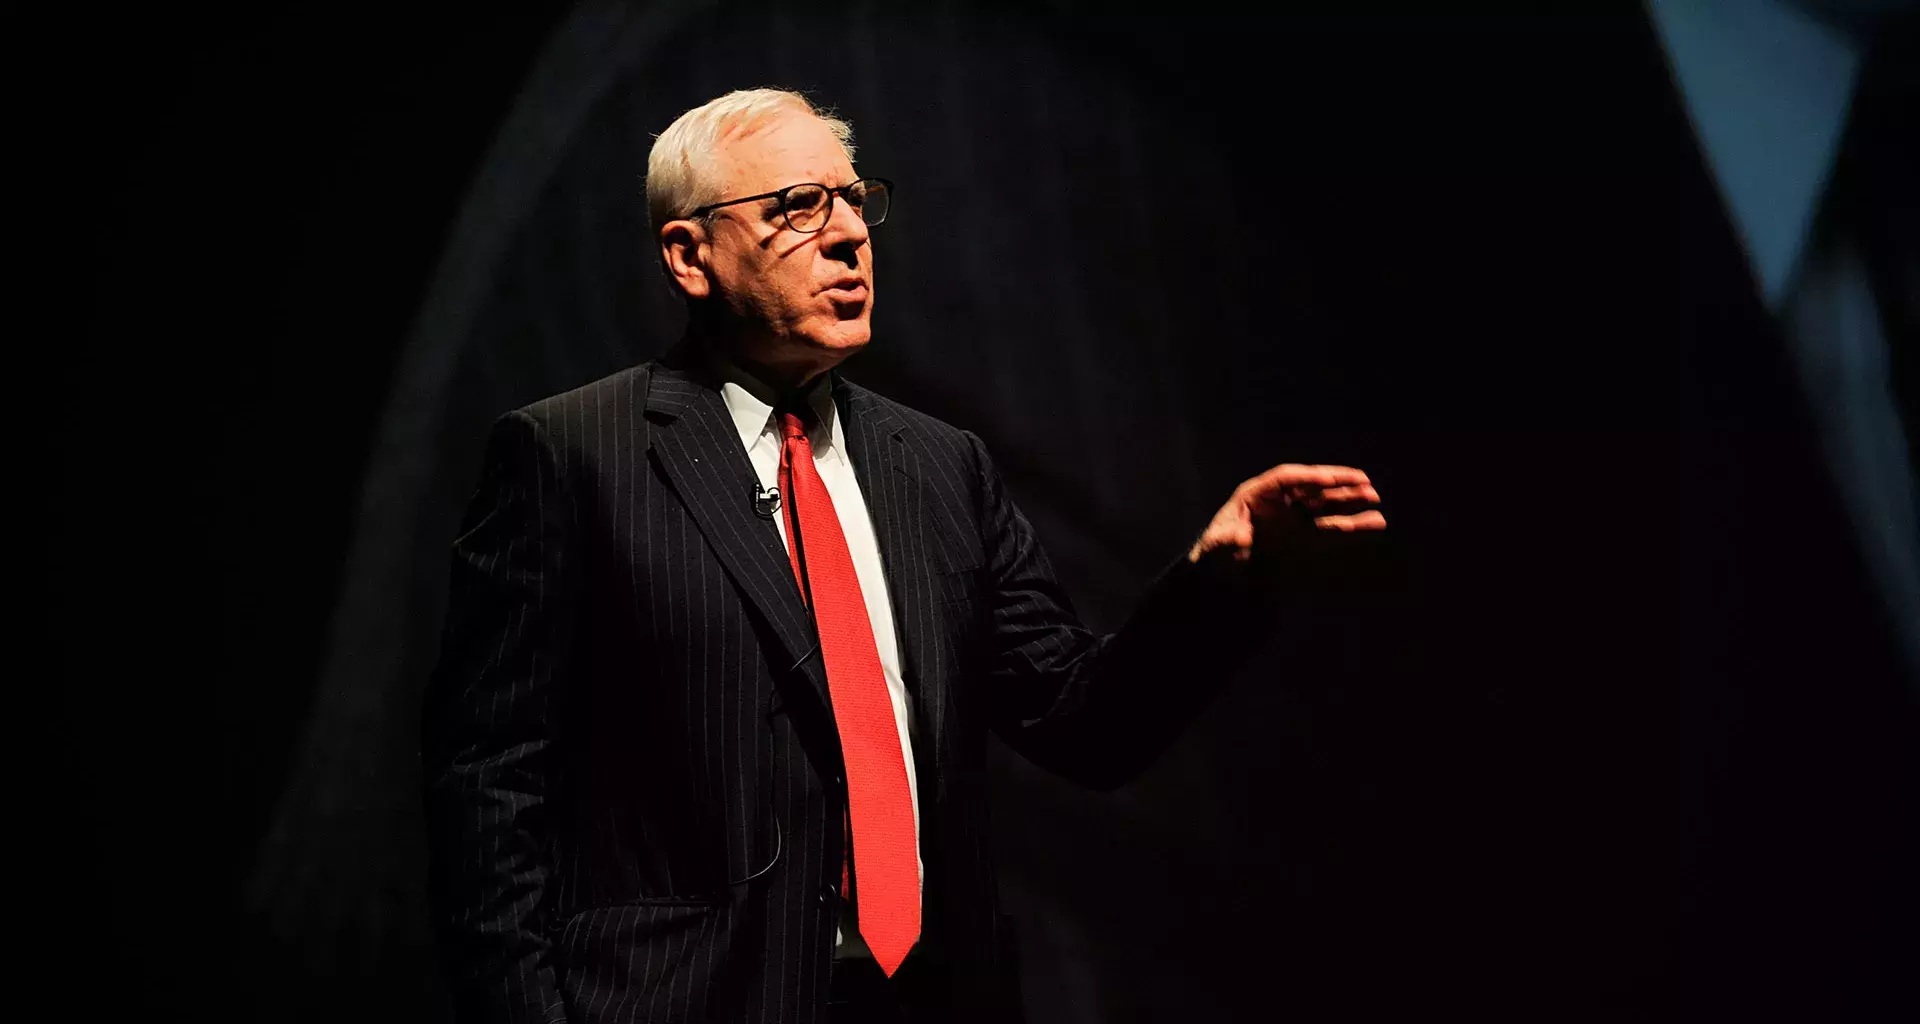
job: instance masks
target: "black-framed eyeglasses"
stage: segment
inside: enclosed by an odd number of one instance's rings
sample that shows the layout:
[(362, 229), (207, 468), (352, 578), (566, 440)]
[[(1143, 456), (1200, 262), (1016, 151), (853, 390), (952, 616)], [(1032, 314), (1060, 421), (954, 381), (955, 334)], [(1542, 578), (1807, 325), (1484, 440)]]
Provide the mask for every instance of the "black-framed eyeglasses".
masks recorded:
[(819, 183), (799, 183), (774, 191), (703, 206), (690, 212), (688, 218), (702, 217), (722, 207), (778, 198), (783, 217), (790, 228), (798, 233), (812, 233), (822, 230), (831, 218), (832, 198), (837, 195), (871, 227), (884, 223), (888, 212), (893, 183), (890, 179), (870, 177), (832, 188)]

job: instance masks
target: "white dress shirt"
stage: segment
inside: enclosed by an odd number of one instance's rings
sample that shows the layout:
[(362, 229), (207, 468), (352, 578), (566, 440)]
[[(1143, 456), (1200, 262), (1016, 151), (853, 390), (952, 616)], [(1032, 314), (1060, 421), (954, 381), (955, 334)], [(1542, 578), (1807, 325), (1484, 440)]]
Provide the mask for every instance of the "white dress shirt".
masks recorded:
[[(919, 818), (917, 783), (911, 740), (911, 719), (907, 691), (901, 676), (899, 648), (883, 566), (871, 517), (846, 449), (843, 429), (829, 388), (823, 380), (808, 398), (818, 421), (808, 435), (817, 470), (831, 498), (853, 562), (870, 623), (898, 731), (914, 816), (917, 866), (924, 884), (924, 865), (918, 856)], [(737, 368), (720, 361), (721, 393), (762, 488), (776, 488), (783, 436), (773, 416), (774, 397), (764, 385)], [(851, 924), (852, 904), (843, 904), (849, 912), (836, 933), (836, 952), (864, 951), (864, 944)], [(782, 516), (768, 523), (785, 548), (789, 543)]]

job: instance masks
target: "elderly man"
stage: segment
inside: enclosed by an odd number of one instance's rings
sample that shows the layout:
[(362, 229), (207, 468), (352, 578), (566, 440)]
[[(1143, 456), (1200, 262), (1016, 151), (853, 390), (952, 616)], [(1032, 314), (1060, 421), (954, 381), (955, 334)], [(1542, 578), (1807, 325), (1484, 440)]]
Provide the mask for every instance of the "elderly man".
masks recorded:
[(481, 483), (457, 540), (443, 653), (427, 699), (425, 749), (436, 922), (460, 1019), (530, 1021), (1006, 1020), (1019, 1014), (987, 841), (985, 742), (988, 729), (1048, 769), (1095, 786), (1118, 786), (1167, 744), (1255, 635), (1265, 584), (1315, 534), (1383, 529), (1368, 477), (1351, 468), (1284, 464), (1242, 484), (1116, 635), (1095, 636), (1079, 622), (978, 437), (864, 390), (833, 371), (868, 342), (875, 291), (873, 230), (886, 220), (894, 184), (854, 171), (850, 128), (791, 92), (734, 92), (683, 114), (655, 142), (646, 190), (662, 263), (691, 313), (685, 338), (669, 356), (507, 414), (494, 425)]

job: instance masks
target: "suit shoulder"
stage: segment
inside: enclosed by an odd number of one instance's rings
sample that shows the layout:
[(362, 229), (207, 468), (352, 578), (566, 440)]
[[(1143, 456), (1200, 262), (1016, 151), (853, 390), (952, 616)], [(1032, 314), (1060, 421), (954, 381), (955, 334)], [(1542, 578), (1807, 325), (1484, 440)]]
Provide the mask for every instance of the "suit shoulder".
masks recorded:
[(921, 442), (938, 447), (964, 450), (972, 446), (968, 431), (848, 381), (847, 387), (855, 415), (884, 421), (891, 418)]
[(599, 379), (564, 392), (543, 398), (513, 410), (506, 415), (530, 420), (546, 433), (565, 433), (568, 424), (592, 423), (605, 414), (621, 408), (631, 407), (645, 397), (636, 393), (647, 364), (631, 366)]

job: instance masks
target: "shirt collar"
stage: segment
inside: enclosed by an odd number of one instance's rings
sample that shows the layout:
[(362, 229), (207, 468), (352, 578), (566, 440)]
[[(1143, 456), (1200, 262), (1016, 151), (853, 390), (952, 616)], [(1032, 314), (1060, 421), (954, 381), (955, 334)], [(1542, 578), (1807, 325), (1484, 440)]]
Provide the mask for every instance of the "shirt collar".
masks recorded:
[[(776, 397), (767, 385), (724, 358), (713, 356), (714, 369), (721, 382), (721, 394), (743, 446), (751, 449), (755, 440), (770, 428)], [(820, 374), (807, 388), (806, 397), (819, 423), (809, 434), (809, 442), (817, 452), (831, 444), (836, 416), (829, 373)]]

